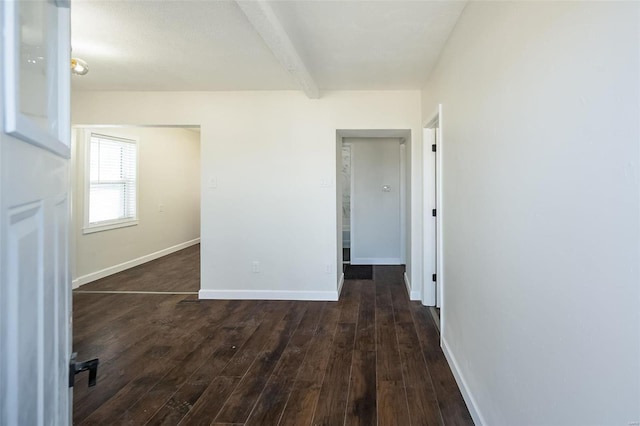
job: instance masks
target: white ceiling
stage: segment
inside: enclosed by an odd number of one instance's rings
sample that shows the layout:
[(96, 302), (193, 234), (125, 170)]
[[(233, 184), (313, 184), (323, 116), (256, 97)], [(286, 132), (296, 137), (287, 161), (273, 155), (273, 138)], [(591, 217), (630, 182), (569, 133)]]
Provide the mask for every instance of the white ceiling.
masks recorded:
[[(234, 1), (156, 1), (72, 0), (72, 55), (88, 61), (90, 72), (85, 76), (73, 76), (72, 82), (74, 90), (169, 90), (174, 91), (205, 90), (266, 90), (299, 89), (297, 81), (279, 61)], [(289, 0), (268, 2), (271, 9), (318, 87), (322, 90), (381, 90), (421, 88), (465, 5), (463, 1), (363, 1)]]

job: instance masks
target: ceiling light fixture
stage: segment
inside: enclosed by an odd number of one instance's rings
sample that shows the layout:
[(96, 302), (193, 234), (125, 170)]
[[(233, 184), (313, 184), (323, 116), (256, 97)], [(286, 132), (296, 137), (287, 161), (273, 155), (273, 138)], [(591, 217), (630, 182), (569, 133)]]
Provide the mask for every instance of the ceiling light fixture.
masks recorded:
[(85, 75), (88, 73), (89, 69), (88, 65), (84, 60), (77, 58), (72, 58), (71, 61), (71, 70), (73, 74), (80, 75)]

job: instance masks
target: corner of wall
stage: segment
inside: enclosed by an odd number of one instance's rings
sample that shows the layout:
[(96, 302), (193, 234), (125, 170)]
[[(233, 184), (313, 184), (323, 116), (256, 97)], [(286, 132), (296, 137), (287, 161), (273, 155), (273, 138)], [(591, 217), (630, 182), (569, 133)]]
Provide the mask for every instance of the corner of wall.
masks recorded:
[(415, 301), (419, 301), (421, 300), (420, 295), (420, 291), (418, 290), (414, 290), (413, 291), (411, 281), (406, 271), (403, 276), (404, 276), (404, 280), (410, 300)]
[(337, 291), (338, 295), (338, 299), (340, 297), (344, 282), (344, 273), (341, 273), (339, 278), (338, 285), (338, 289)]

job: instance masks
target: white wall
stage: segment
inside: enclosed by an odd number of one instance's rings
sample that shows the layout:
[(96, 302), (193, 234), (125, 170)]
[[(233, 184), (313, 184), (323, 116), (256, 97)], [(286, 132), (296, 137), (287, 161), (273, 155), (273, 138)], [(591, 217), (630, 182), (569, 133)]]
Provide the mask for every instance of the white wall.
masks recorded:
[[(339, 267), (336, 263), (337, 239), (336, 156), (336, 129), (412, 129), (415, 149), (420, 143), (420, 91), (350, 92), (326, 92), (320, 100), (308, 100), (301, 92), (276, 92), (137, 92), (79, 92), (74, 94), (73, 122), (86, 124), (100, 122), (139, 124), (200, 124), (202, 135), (202, 297), (319, 298), (335, 298)], [(253, 261), (260, 262), (260, 273), (252, 273)], [(421, 223), (420, 211), (413, 211), (412, 220)], [(417, 250), (411, 253), (418, 265), (422, 252)], [(415, 157), (414, 170), (419, 168), (419, 157)], [(421, 187), (415, 195), (421, 197)]]
[[(200, 236), (200, 136), (197, 131), (178, 128), (154, 128), (129, 127), (125, 128), (93, 128), (77, 131), (74, 160), (75, 170), (73, 214), (75, 233), (75, 264), (73, 270), (74, 286), (80, 285), (134, 265), (136, 259), (153, 260), (155, 254), (160, 255), (195, 243)], [(86, 234), (82, 233), (85, 198), (84, 185), (85, 131), (138, 140), (138, 174), (139, 184), (138, 225)], [(160, 211), (161, 204), (164, 211)]]
[[(353, 222), (351, 252), (351, 263), (356, 264), (402, 264), (401, 235), (401, 203), (400, 166), (400, 140), (383, 138), (361, 139), (344, 138), (344, 142), (351, 145), (353, 194), (351, 194)], [(391, 188), (389, 192), (382, 191), (385, 184)]]
[(628, 425), (640, 421), (640, 214), (638, 165), (639, 161), (639, 3), (604, 2), (469, 2), (423, 92), (423, 123), (441, 101), (444, 163), (444, 347), (476, 410), (475, 419), (489, 425)]

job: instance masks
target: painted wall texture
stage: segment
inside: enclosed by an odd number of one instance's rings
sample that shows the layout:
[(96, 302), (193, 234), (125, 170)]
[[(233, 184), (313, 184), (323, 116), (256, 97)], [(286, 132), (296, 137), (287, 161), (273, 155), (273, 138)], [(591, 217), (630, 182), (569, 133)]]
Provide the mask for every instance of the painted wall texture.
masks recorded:
[[(201, 126), (201, 203), (202, 297), (215, 297), (233, 294), (237, 297), (337, 298), (338, 271), (341, 267), (336, 258), (338, 225), (336, 191), (336, 129), (411, 129), (413, 139), (414, 177), (418, 183), (411, 187), (414, 202), (410, 214), (415, 235), (421, 235), (421, 211), (420, 160), (421, 156), (420, 91), (341, 92), (326, 92), (321, 99), (309, 100), (300, 92), (76, 92), (73, 99), (73, 124), (119, 123), (126, 124), (196, 124)], [(420, 288), (422, 243), (417, 238), (411, 242), (411, 256), (407, 263), (413, 287)], [(252, 264), (255, 260), (260, 263), (260, 273), (252, 273)]]
[(628, 425), (640, 421), (640, 190), (639, 177), (640, 3), (630, 2), (469, 2), (423, 92), (423, 120), (442, 102), (444, 214), (444, 346), (476, 410), (476, 419), (487, 425)]

